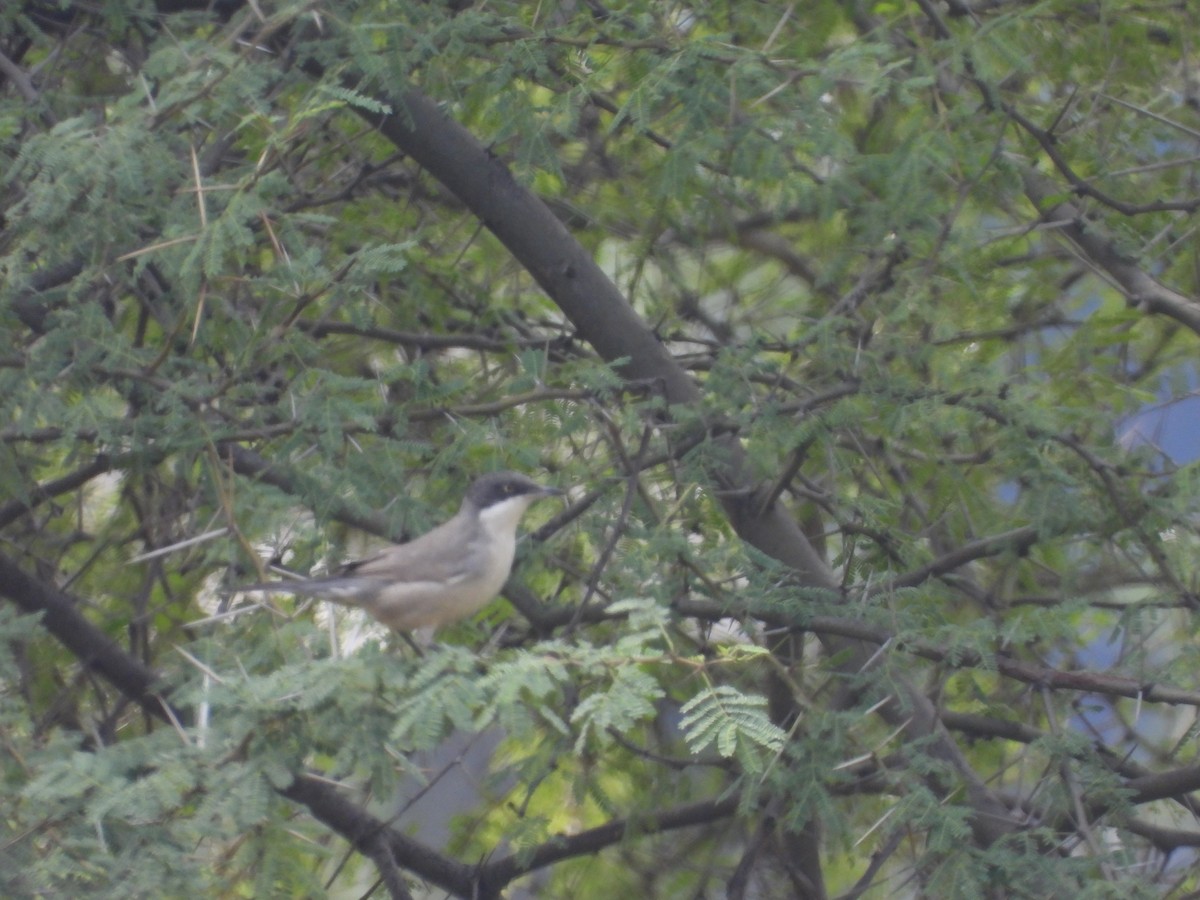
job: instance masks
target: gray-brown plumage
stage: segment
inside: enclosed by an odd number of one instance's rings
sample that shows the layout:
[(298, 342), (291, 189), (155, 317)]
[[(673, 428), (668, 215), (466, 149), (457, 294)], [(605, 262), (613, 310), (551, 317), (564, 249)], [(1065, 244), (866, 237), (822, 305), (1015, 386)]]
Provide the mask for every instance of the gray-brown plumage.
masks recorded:
[(497, 595), (510, 574), (515, 551), (517, 525), (525, 511), (537, 499), (563, 493), (558, 489), (543, 487), (520, 473), (502, 472), (481, 476), (470, 486), (456, 516), (408, 543), (390, 546), (375, 555), (343, 566), (336, 574), (324, 577), (248, 585), (239, 591), (274, 591), (309, 596), (363, 609), (382, 623), (400, 631), (436, 627), (471, 616)]

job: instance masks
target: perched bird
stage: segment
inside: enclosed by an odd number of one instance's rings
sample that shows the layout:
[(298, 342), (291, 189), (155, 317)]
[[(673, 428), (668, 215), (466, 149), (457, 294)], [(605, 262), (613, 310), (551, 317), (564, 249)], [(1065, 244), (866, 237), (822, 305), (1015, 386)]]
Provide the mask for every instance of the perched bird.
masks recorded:
[(392, 546), (371, 557), (346, 564), (337, 573), (323, 577), (246, 585), (238, 591), (274, 591), (309, 596), (365, 610), (378, 621), (399, 631), (433, 628), (471, 616), (497, 595), (510, 574), (515, 552), (517, 526), (526, 509), (538, 499), (564, 493), (558, 489), (541, 486), (526, 476), (508, 471), (483, 475), (471, 484), (456, 516), (408, 543)]

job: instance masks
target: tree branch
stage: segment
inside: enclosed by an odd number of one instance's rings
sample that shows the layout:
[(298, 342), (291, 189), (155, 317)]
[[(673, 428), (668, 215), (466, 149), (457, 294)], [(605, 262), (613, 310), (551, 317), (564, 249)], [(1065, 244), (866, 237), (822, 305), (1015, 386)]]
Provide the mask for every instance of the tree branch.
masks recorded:
[(923, 566), (909, 573), (899, 576), (878, 591), (885, 591), (916, 586), (928, 580), (950, 572), (974, 560), (1007, 552), (1021, 554), (1036, 542), (1038, 535), (1036, 529), (1031, 526), (1025, 526), (1000, 534), (981, 538), (961, 545)]
[(40, 615), (42, 624), (51, 634), (70, 650), (84, 667), (96, 672), (152, 716), (165, 722), (182, 721), (181, 711), (170, 708), (164, 691), (157, 688), (158, 676), (150, 669), (122, 650), (116, 641), (82, 615), (74, 598), (30, 576), (10, 558), (0, 552), (0, 595), (6, 596), (25, 612)]
[(28, 491), (26, 499), (12, 500), (0, 507), (0, 527), (5, 527), (43, 503), (63, 494), (81, 487), (92, 479), (115, 469), (120, 469), (134, 459), (134, 454), (123, 454), (116, 456), (98, 454), (90, 463), (62, 477), (40, 485), (36, 485)]
[(1060, 225), (1059, 230), (1075, 244), (1088, 262), (1107, 273), (1121, 288), (1131, 305), (1174, 319), (1200, 335), (1200, 303), (1166, 286), (1154, 278), (1119, 249), (1115, 241), (1106, 235), (1095, 223), (1089, 222), (1083, 211), (1076, 204), (1062, 199), (1062, 188), (1046, 176), (1029, 167), (1022, 167), (1022, 181), (1026, 194), (1038, 211), (1042, 220)]
[(600, 826), (570, 835), (560, 835), (542, 844), (531, 852), (515, 854), (480, 867), (479, 882), (493, 890), (498, 890), (516, 878), (561, 860), (597, 852), (621, 841), (631, 834), (659, 833), (677, 829), (706, 824), (728, 818), (735, 813), (740, 799), (736, 793), (723, 798), (698, 802), (646, 815), (614, 820)]
[[(922, 641), (903, 639), (903, 650), (925, 659), (956, 668), (993, 668), (1001, 674), (1023, 683), (1153, 702), (1200, 707), (1200, 692), (1110, 674), (1082, 671), (1066, 671), (1022, 660), (1000, 653), (987, 656), (971, 650), (932, 645)], [(829, 616), (805, 616), (782, 613), (776, 610), (753, 609), (748, 613), (768, 625), (810, 631), (818, 635), (833, 635), (879, 646), (897, 643), (897, 634), (887, 629), (858, 619)], [(673, 608), (681, 614), (710, 621), (718, 621), (738, 613), (726, 605), (714, 602), (683, 599), (674, 601)]]

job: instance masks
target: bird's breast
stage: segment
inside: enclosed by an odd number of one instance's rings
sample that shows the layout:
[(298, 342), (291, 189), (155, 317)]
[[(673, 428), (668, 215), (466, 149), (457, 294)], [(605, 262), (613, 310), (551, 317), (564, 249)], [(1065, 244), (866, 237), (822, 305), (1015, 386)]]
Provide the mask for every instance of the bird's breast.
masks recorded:
[(469, 543), (469, 555), (472, 561), (463, 580), (463, 584), (474, 583), (478, 584), (480, 591), (488, 595), (480, 602), (485, 603), (499, 593), (510, 573), (515, 554), (515, 533), (489, 533), (489, 529), (483, 527), (482, 533)]

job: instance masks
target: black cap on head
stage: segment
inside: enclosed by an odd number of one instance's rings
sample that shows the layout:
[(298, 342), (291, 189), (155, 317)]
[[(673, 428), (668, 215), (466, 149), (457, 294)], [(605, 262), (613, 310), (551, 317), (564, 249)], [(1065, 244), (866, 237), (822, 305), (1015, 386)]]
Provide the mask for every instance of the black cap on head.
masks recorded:
[(514, 472), (505, 471), (483, 475), (472, 483), (465, 496), (464, 504), (469, 503), (478, 509), (482, 509), (515, 497), (528, 496), (534, 499), (541, 497), (561, 494), (562, 490), (543, 486), (524, 475)]

